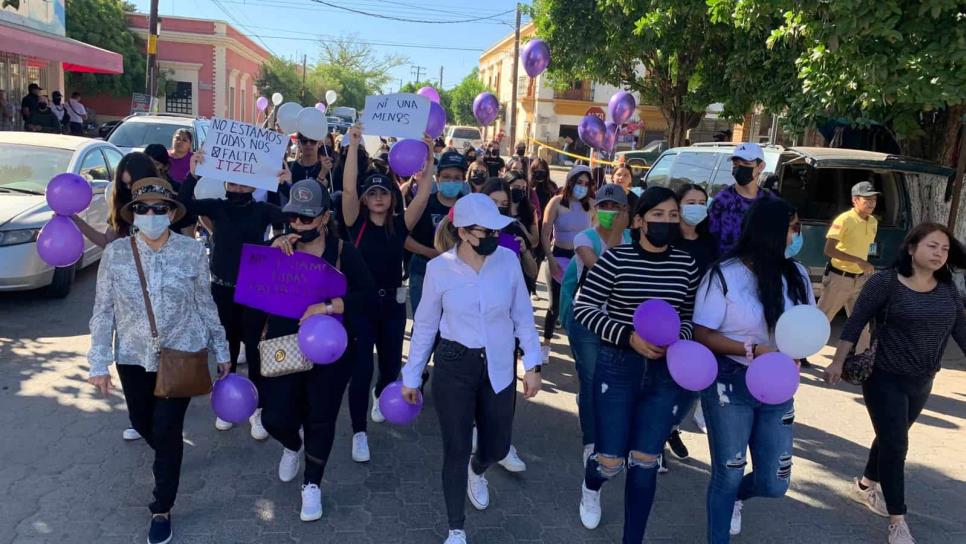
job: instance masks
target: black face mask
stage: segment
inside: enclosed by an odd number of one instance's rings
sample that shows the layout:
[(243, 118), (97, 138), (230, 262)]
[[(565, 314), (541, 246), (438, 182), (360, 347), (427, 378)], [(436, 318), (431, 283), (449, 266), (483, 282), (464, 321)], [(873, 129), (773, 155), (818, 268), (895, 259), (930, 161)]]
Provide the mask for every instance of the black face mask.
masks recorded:
[(467, 154), (469, 155), (465, 155), (465, 160), (469, 163), (475, 162), (477, 158), (478, 157), (474, 154)]
[(321, 236), (321, 232), (317, 229), (313, 229), (305, 231), (297, 231), (297, 234), (299, 234), (301, 243), (310, 243), (315, 240)]
[(52, 99), (54, 104), (59, 104), (61, 103), (61, 99), (60, 97), (56, 97)]
[(473, 246), (473, 248), (480, 256), (488, 256), (495, 252), (498, 246), (499, 240), (497, 236), (490, 236), (479, 239), (478, 246)]
[(48, 107), (47, 103), (40, 103), (39, 105), (38, 103), (38, 108), (40, 111), (44, 111), (48, 109)]
[(541, 170), (531, 171), (531, 176), (534, 181), (545, 181), (547, 178), (548, 172)]
[(253, 198), (253, 193), (247, 193), (227, 191), (226, 193), (226, 197), (229, 203), (233, 205), (244, 205), (252, 202)]
[(748, 185), (753, 179), (754, 167), (736, 165), (733, 168), (732, 173), (734, 178), (739, 185), (744, 186)]
[(647, 228), (646, 239), (653, 245), (657, 247), (663, 247), (677, 240), (680, 233), (680, 226), (678, 223), (646, 221)]
[(526, 191), (521, 188), (511, 188), (510, 195), (512, 203), (519, 203), (523, 201), (526, 197)]
[(511, 210), (509, 206), (505, 207), (499, 207), (498, 209), (500, 214), (506, 216), (510, 217)]
[(488, 151), (488, 153), (491, 157), (495, 157), (498, 156), (498, 150), (494, 149), (492, 149)]
[(523, 148), (519, 148), (515, 151), (517, 155), (522, 157), (525, 153), (525, 149)]
[(486, 179), (486, 173), (481, 171), (477, 171), (469, 177), (469, 181), (475, 185), (480, 185), (484, 183)]

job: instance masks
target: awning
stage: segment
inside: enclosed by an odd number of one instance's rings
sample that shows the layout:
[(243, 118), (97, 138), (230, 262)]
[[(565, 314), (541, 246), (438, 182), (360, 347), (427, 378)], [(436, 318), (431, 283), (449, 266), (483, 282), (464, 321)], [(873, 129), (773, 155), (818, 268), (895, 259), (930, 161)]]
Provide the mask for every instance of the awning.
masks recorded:
[(62, 62), (65, 71), (110, 74), (123, 74), (123, 58), (120, 54), (71, 39), (24, 28), (0, 23), (0, 51)]

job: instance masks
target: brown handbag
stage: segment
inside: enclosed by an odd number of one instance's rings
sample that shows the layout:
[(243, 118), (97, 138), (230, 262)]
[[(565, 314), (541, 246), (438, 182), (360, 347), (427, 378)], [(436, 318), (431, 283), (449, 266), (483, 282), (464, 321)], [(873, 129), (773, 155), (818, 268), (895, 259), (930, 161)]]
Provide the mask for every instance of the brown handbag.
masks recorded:
[(161, 347), (157, 326), (135, 237), (131, 235), (130, 240), (151, 330), (152, 340), (159, 359), (154, 396), (166, 398), (183, 398), (206, 395), (212, 391), (212, 382), (208, 367), (208, 350), (204, 349), (196, 352), (189, 352)]

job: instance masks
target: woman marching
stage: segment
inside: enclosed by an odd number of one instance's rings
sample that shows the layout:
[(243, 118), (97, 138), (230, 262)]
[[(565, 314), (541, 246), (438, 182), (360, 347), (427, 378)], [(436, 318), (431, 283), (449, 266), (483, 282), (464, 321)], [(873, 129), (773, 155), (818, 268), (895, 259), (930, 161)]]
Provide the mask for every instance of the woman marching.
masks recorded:
[(852, 479), (850, 496), (877, 514), (889, 518), (888, 544), (915, 544), (905, 519), (907, 508), (905, 502), (905, 460), (909, 443), (909, 431), (927, 402), (950, 336), (966, 351), (966, 318), (962, 300), (952, 279), (952, 268), (966, 268), (966, 251), (946, 226), (934, 223), (923, 223), (910, 231), (900, 248), (892, 268), (873, 275), (864, 286), (842, 333), (833, 362), (826, 370), (826, 381), (834, 385), (841, 379), (845, 360), (854, 347), (866, 325), (873, 322), (876, 347), (871, 375), (862, 384), (863, 395), (875, 434), (862, 479)]
[(634, 213), (631, 244), (617, 246), (604, 253), (590, 270), (574, 304), (574, 319), (602, 339), (594, 373), (595, 451), (587, 460), (579, 511), (583, 525), (592, 530), (600, 522), (600, 490), (604, 483), (624, 470), (626, 464), (623, 540), (625, 544), (642, 543), (655, 492), (658, 458), (674, 421), (681, 389), (670, 377), (665, 358), (666, 348), (650, 344), (635, 332), (632, 315), (643, 301), (658, 299), (668, 302), (679, 314), (681, 322), (680, 338), (689, 339), (692, 332), (691, 319), (695, 293), (700, 280), (696, 263), (689, 254), (671, 245), (679, 235), (679, 208), (674, 193), (663, 187), (653, 187), (644, 192)]
[[(153, 450), (154, 500), (149, 507), (152, 515), (147, 542), (153, 544), (170, 542), (172, 537), (171, 511), (178, 491), (183, 453), (182, 429), (190, 398), (155, 397), (158, 365), (158, 346), (190, 352), (208, 349), (219, 363), (219, 374), (225, 376), (230, 368), (228, 347), (209, 288), (207, 262), (203, 247), (193, 239), (171, 232), (168, 226), (184, 215), (185, 209), (177, 200), (169, 184), (160, 178), (145, 178), (131, 185), (133, 200), (122, 208), (120, 214), (126, 224), (132, 224), (139, 230), (135, 236), (118, 239), (107, 246), (99, 266), (94, 308), (91, 320), (90, 377), (88, 381), (107, 396), (113, 386), (108, 367), (115, 362), (132, 424)], [(147, 304), (149, 292), (153, 318), (149, 320)], [(156, 328), (157, 345), (151, 340)]]
[[(388, 175), (372, 171), (358, 175), (358, 148), (362, 135), (362, 127), (357, 124), (348, 129), (349, 147), (345, 163), (341, 204), (346, 228), (353, 245), (359, 250), (375, 281), (376, 303), (369, 313), (369, 319), (358, 322), (358, 361), (355, 365), (349, 388), (349, 406), (353, 429), (352, 460), (365, 463), (370, 460), (367, 432), (367, 417), (373, 371), (373, 347), (378, 352), (379, 375), (372, 393), (371, 419), (378, 424), (385, 421), (378, 404), (378, 397), (386, 386), (397, 379), (402, 363), (402, 354), (406, 320), (406, 291), (402, 286), (402, 280), (405, 240), (426, 208), (433, 183), (430, 168), (425, 168), (415, 197), (403, 214), (394, 215), (399, 192)], [(427, 164), (431, 163), (432, 139), (426, 137)], [(360, 195), (356, 180), (365, 176)]]
[(192, 150), (193, 144), (193, 133), (188, 129), (183, 128), (176, 131), (173, 136), (172, 147), (168, 164), (168, 176), (174, 181), (178, 183), (183, 183), (191, 169), (191, 161), (193, 154)]
[[(515, 395), (514, 338), (518, 339), (524, 352), (524, 397), (532, 398), (541, 387), (539, 338), (533, 321), (533, 312), (517, 256), (512, 251), (498, 246), (498, 232), (513, 220), (500, 214), (492, 199), (482, 194), (472, 194), (460, 198), (455, 205), (452, 223), (444, 225), (459, 240), (456, 246), (428, 263), (421, 302), (416, 312), (409, 361), (403, 368), (403, 395), (409, 403), (418, 403), (423, 370), (429, 358), (438, 333), (440, 338), (436, 348), (432, 389), (443, 438), (443, 489), (450, 533), (444, 544), (465, 544), (465, 496), (480, 511), (489, 505), (488, 483), (483, 474), (489, 466), (505, 458), (510, 448)], [(471, 455), (474, 421), (479, 435), (477, 452)]]
[[(696, 339), (718, 356), (717, 381), (701, 393), (701, 402), (706, 423), (711, 454), (711, 477), (707, 497), (708, 541), (713, 544), (728, 543), (731, 537), (740, 533), (743, 502), (753, 497), (782, 497), (787, 490), (791, 479), (794, 409), (793, 399), (780, 404), (764, 404), (751, 395), (745, 383), (746, 369), (754, 358), (776, 350), (773, 339), (775, 326), (782, 313), (796, 305), (815, 304), (807, 269), (792, 259), (802, 246), (801, 227), (795, 210), (784, 199), (760, 199), (747, 211), (736, 246), (711, 267), (697, 294), (694, 318)], [(750, 447), (753, 470), (745, 475), (746, 452)]]
[(326, 365), (313, 365), (310, 370), (276, 377), (267, 377), (262, 379), (263, 406), (262, 421), (269, 434), (284, 446), (278, 469), (279, 480), (289, 482), (297, 476), (300, 463), (300, 451), (304, 445), (305, 458), (300, 519), (304, 521), (318, 520), (322, 515), (321, 480), (334, 442), (336, 421), (344, 393), (357, 358), (358, 331), (373, 303), (374, 281), (362, 257), (355, 247), (338, 239), (331, 228), (331, 201), (328, 191), (313, 178), (295, 183), (291, 188), (291, 198), (283, 210), (293, 232), (276, 238), (271, 245), (290, 255), (297, 251), (320, 257), (331, 266), (341, 271), (348, 281), (348, 293), (344, 296), (310, 306), (300, 320), (272, 315), (268, 317), (266, 340), (297, 334), (301, 321), (313, 315), (341, 315), (349, 338), (348, 347), (337, 361)]

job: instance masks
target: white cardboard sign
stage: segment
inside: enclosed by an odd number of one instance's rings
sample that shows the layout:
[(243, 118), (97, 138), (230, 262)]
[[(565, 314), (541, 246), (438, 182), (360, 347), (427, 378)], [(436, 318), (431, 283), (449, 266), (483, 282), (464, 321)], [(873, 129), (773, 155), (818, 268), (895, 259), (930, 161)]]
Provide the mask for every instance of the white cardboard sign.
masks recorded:
[(233, 120), (215, 117), (211, 119), (211, 127), (203, 146), (205, 157), (203, 162), (197, 166), (196, 174), (201, 177), (207, 177), (275, 192), (278, 188), (277, 173), (281, 170), (288, 140), (287, 136), (269, 129)]
[(422, 96), (408, 93), (398, 93), (385, 95), (366, 96), (364, 113), (361, 120), (365, 134), (386, 137), (409, 138), (422, 140), (428, 123), (430, 110), (430, 100)]

